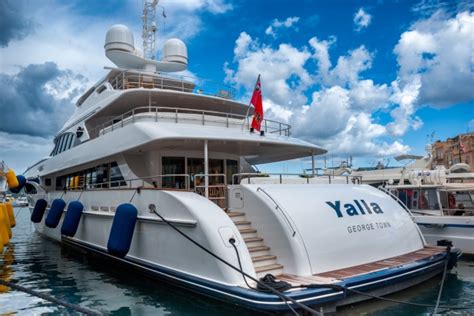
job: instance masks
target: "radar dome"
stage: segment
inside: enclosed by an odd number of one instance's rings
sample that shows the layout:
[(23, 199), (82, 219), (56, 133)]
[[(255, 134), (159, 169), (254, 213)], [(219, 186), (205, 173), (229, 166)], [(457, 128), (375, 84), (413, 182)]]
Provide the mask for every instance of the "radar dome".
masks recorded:
[(186, 65), (188, 64), (188, 57), (187, 50), (186, 46), (183, 41), (178, 39), (174, 38), (166, 41), (163, 48), (163, 56), (162, 60), (165, 62), (169, 62), (178, 63)]
[(105, 41), (105, 48), (106, 52), (112, 50), (118, 50), (133, 53), (135, 52), (133, 34), (127, 26), (119, 24), (113, 26), (107, 31)]

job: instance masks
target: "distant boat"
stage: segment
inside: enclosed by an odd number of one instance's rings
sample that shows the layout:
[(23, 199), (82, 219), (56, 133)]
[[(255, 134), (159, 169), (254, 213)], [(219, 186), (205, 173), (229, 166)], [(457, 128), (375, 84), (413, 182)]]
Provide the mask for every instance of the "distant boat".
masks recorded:
[(26, 196), (20, 196), (15, 200), (14, 205), (17, 206), (21, 207), (25, 206), (28, 206), (28, 201)]

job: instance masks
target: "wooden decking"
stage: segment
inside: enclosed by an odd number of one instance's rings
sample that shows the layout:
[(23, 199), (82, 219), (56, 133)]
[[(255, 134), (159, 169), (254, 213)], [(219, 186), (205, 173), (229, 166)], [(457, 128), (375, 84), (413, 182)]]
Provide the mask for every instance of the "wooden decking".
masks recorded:
[(423, 249), (395, 257), (343, 269), (325, 272), (310, 276), (298, 276), (290, 274), (282, 274), (277, 276), (278, 279), (286, 281), (293, 285), (316, 283), (331, 283), (359, 275), (405, 264), (422, 259), (427, 258), (439, 253), (445, 252), (447, 248), (443, 247), (428, 246)]

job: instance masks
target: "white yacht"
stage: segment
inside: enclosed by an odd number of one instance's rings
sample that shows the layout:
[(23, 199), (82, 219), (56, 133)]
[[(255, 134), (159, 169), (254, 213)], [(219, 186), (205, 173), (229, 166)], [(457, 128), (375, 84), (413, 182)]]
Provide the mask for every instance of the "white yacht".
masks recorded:
[[(143, 57), (134, 46), (132, 33), (124, 25), (115, 25), (106, 33), (105, 54), (116, 65), (78, 100), (76, 111), (57, 134), (51, 155), (27, 169), (25, 186), (35, 227), (40, 234), (116, 262), (209, 296), (262, 311), (286, 311), (309, 308), (328, 311), (369, 298), (350, 290), (383, 295), (412, 286), (443, 272), (446, 260), (452, 265), (457, 257), (446, 247), (427, 246), (417, 226), (395, 200), (372, 186), (351, 183), (329, 184), (327, 178), (272, 176), (257, 173), (254, 165), (307, 157), (325, 153), (324, 149), (291, 136), (291, 126), (265, 119), (262, 123), (263, 134), (250, 132), (246, 104), (236, 101), (231, 90), (222, 87), (212, 90), (207, 81), (201, 87), (198, 81), (174, 76), (170, 72), (186, 70), (188, 59), (186, 45), (176, 38), (165, 42), (161, 61)], [(276, 283), (284, 287), (272, 287)]]
[(390, 194), (409, 210), (414, 220), (420, 227), (427, 242), (431, 244), (437, 244), (444, 239), (450, 241), (465, 254), (474, 255), (474, 174), (470, 173), (449, 174), (447, 179), (446, 170), (418, 170), (410, 173), (409, 182), (387, 185), (381, 188)]

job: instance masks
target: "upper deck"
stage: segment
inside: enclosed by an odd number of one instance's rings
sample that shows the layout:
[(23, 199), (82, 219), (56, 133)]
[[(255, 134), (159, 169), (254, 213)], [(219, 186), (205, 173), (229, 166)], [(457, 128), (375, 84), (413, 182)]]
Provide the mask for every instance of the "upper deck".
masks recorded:
[(195, 77), (182, 75), (165, 74), (157, 74), (134, 70), (118, 70), (116, 71), (112, 71), (107, 78), (107, 80), (115, 90), (140, 89), (138, 88), (149, 89), (160, 89), (177, 91), (217, 97), (231, 100), (235, 98), (237, 92), (232, 87), (212, 81)]

